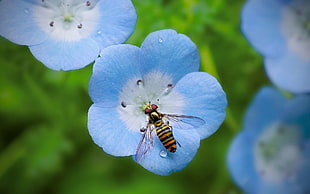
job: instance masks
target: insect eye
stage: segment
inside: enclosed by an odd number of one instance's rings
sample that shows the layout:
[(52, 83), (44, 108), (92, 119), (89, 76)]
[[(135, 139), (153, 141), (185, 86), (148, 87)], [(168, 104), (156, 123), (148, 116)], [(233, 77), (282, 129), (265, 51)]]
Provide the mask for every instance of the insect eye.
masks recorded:
[(159, 107), (157, 105), (153, 104), (151, 106), (152, 110), (155, 110)]
[(151, 112), (151, 109), (147, 108), (146, 107), (144, 111), (145, 113), (146, 114), (147, 114)]

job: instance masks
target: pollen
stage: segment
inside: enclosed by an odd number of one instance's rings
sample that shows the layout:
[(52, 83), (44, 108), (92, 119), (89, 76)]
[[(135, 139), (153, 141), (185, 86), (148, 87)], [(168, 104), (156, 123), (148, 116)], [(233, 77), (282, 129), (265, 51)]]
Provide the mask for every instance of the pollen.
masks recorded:
[(78, 29), (82, 29), (82, 24), (80, 24), (78, 25), (77, 26)]

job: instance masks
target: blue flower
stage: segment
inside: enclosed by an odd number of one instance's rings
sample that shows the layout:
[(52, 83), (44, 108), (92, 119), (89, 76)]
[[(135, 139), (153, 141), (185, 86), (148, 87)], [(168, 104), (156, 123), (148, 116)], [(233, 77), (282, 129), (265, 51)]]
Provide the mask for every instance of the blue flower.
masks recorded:
[(291, 99), (287, 99), (277, 91), (269, 87), (264, 87), (256, 96), (254, 100), (248, 109), (244, 118), (243, 129), (235, 138), (232, 143), (228, 153), (228, 166), (232, 176), (235, 181), (246, 193), (253, 194), (272, 194), (276, 193), (287, 194), (295, 194), (310, 193), (310, 188), (309, 181), (310, 175), (310, 97), (306, 95), (300, 95)]
[[(132, 45), (114, 45), (103, 50), (100, 57), (95, 62), (89, 85), (89, 93), (94, 104), (89, 108), (88, 123), (89, 132), (95, 143), (99, 145), (106, 153), (116, 156), (132, 156), (135, 161), (151, 172), (162, 175), (166, 175), (184, 168), (193, 158), (199, 148), (200, 140), (208, 137), (217, 130), (225, 118), (226, 96), (216, 79), (207, 73), (198, 72), (200, 60), (198, 51), (195, 45), (187, 36), (177, 33), (173, 30), (162, 30), (149, 34), (140, 48)], [(156, 133), (154, 122), (150, 124), (147, 111), (152, 109), (158, 122), (163, 121), (161, 125), (169, 132), (172, 127), (173, 136), (170, 140), (176, 140), (176, 152), (171, 152), (166, 149)]]
[(33, 55), (46, 66), (55, 70), (70, 70), (82, 68), (90, 63), (99, 56), (100, 50), (110, 45), (124, 43), (133, 31), (135, 26), (137, 16), (134, 8), (130, 0), (106, 0), (102, 1), (98, 0), (22, 0), (0, 0), (0, 35), (17, 44), (28, 45)]
[(310, 39), (310, 0), (248, 0), (244, 6), (241, 17), (241, 27), (244, 34), (249, 41), (254, 47), (259, 52), (263, 55), (265, 68), (267, 75), (274, 84), (283, 89), (295, 93), (303, 93), (310, 92)]

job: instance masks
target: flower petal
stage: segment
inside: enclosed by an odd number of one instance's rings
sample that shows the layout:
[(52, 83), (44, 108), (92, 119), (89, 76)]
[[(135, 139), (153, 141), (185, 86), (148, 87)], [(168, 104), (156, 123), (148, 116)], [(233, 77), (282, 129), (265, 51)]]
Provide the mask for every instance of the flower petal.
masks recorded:
[(281, 54), (286, 45), (286, 42), (280, 30), (281, 26), (282, 9), (284, 3), (280, 1), (258, 0), (248, 0), (245, 4), (242, 11), (241, 20), (241, 27), (242, 31), (248, 40), (258, 51), (264, 55), (269, 56), (275, 56)]
[(233, 179), (237, 184), (241, 188), (247, 193), (259, 194), (262, 193), (296, 193), (297, 189), (295, 182), (284, 181), (282, 182), (275, 182), (264, 180), (264, 177), (258, 173), (255, 164), (253, 152), (254, 146), (257, 136), (252, 136), (252, 131), (248, 130), (246, 131), (241, 131), (236, 137), (233, 141), (229, 149), (227, 157), (228, 167), (231, 173)]
[(91, 39), (86, 38), (77, 42), (73, 42), (57, 41), (53, 39), (49, 39), (41, 44), (30, 46), (30, 50), (35, 57), (45, 65), (50, 68), (56, 70), (66, 70), (64, 71), (70, 70), (79, 69), (84, 67), (94, 61), (98, 57), (100, 49), (98, 45), (95, 41)]
[(107, 48), (102, 51), (101, 57), (96, 60), (93, 69), (93, 73), (90, 80), (89, 85), (89, 93), (94, 103), (99, 104), (104, 107), (109, 106), (116, 106), (119, 102), (118, 96), (122, 89), (128, 81), (130, 79), (136, 77), (141, 77), (140, 72), (138, 66), (139, 58), (138, 60), (140, 48), (130, 45), (115, 45)]
[(101, 147), (107, 153), (111, 155), (118, 156), (127, 156), (135, 154), (141, 135), (140, 133), (129, 131), (121, 120), (118, 120), (119, 116), (115, 108), (103, 108), (99, 107), (94, 103), (90, 108), (88, 114), (88, 126), (89, 132), (94, 142)]
[[(163, 175), (168, 175), (174, 172), (181, 170), (188, 165), (188, 163), (192, 160), (196, 153), (199, 147), (200, 143), (200, 138), (198, 133), (193, 128), (189, 128), (185, 130), (176, 127), (173, 128), (173, 132), (174, 136), (177, 141), (181, 146), (177, 145), (177, 150), (174, 154), (166, 150), (166, 149), (160, 141), (158, 137), (156, 136), (153, 148), (149, 151), (139, 163), (141, 165), (146, 169), (156, 174)], [(163, 150), (168, 152), (166, 157), (161, 157), (160, 154)], [(133, 158), (135, 161), (135, 156)]]
[(272, 57), (274, 58), (269, 57), (265, 59), (265, 66), (266, 72), (268, 76), (273, 83), (281, 88), (289, 91), (295, 93), (305, 93), (310, 92), (310, 58), (303, 58), (302, 56), (298, 56), (293, 52), (288, 50), (280, 57)]
[(103, 1), (99, 1), (96, 5), (100, 7), (101, 11), (100, 21), (98, 24), (98, 29), (91, 36), (100, 44), (102, 48), (104, 48), (111, 45), (125, 42), (134, 30), (137, 18), (136, 12), (134, 6), (130, 0), (117, 0), (119, 1), (111, 0), (107, 0)]
[(175, 83), (185, 75), (190, 72), (199, 71), (200, 60), (199, 53), (194, 43), (186, 36), (182, 34), (178, 34), (175, 30), (166, 29), (166, 30), (157, 31), (152, 33), (148, 35), (142, 44), (141, 49), (141, 57), (140, 55), (142, 73), (146, 74), (151, 71), (158, 70), (159, 72), (166, 73), (169, 75), (171, 75)]
[(305, 140), (310, 138), (310, 129), (309, 131), (310, 125), (310, 96), (306, 94), (302, 94), (304, 95), (298, 95), (289, 100), (286, 105), (281, 118), (283, 120), (287, 123), (295, 126), (299, 126), (299, 128), (301, 131), (302, 136)]
[[(300, 95), (290, 99), (286, 99), (280, 92), (270, 87), (264, 87), (257, 94), (245, 115), (244, 122), (244, 128), (236, 137), (233, 141), (228, 153), (228, 166), (233, 178), (236, 182), (245, 192), (258, 193), (307, 193), (309, 186), (303, 182), (301, 186), (301, 179), (306, 180), (309, 174), (302, 174), (308, 166), (304, 164), (308, 163), (307, 148), (307, 143), (303, 143), (308, 139), (310, 135), (308, 131), (310, 124), (310, 103), (309, 96), (305, 95)], [(256, 167), (256, 163), (254, 155), (254, 145), (263, 132), (267, 129), (269, 125), (276, 122), (296, 126), (295, 130), (301, 130), (302, 138), (299, 143), (303, 147), (301, 150), (302, 157), (298, 167), (300, 172), (294, 172), (288, 177), (284, 178), (279, 181), (272, 181), (264, 177), (264, 174), (261, 174)]]
[[(304, 155), (304, 159), (302, 165), (302, 166), (299, 170), (298, 175), (296, 179), (296, 181), (298, 184), (298, 185), (303, 191), (299, 193), (309, 193), (310, 189), (310, 185), (308, 179), (309, 181), (310, 175), (310, 141), (308, 138), (308, 140), (304, 142), (303, 147)], [(305, 130), (309, 131), (309, 127)], [(309, 137), (308, 135), (307, 137)]]
[(235, 138), (230, 146), (227, 157), (227, 164), (233, 179), (246, 193), (251, 193), (258, 190), (260, 186), (260, 178), (257, 173), (254, 166), (253, 145), (253, 137), (247, 136), (246, 132), (242, 130)]
[(286, 100), (283, 95), (279, 92), (271, 87), (263, 87), (256, 95), (248, 108), (246, 113), (244, 117), (243, 129), (253, 131), (252, 135), (255, 137), (256, 136), (262, 132), (260, 131), (273, 122), (279, 119), (281, 114), (284, 110), (285, 109), (283, 105), (285, 104)]
[(204, 125), (197, 130), (200, 135), (201, 139), (208, 137), (216, 131), (222, 123), (225, 118), (226, 114), (225, 110), (227, 105), (226, 95), (222, 88), (218, 82), (214, 77), (207, 73), (203, 72), (193, 72), (195, 73), (190, 73), (183, 77), (176, 85), (174, 89), (175, 90), (182, 95), (183, 95), (185, 104), (183, 109), (182, 114), (190, 116), (194, 116), (199, 117), (205, 121), (205, 125)]
[(38, 44), (42, 42), (47, 38), (47, 34), (41, 30), (37, 25), (33, 13), (33, 9), (34, 11), (36, 5), (31, 4), (31, 3), (19, 0), (2, 0), (0, 3), (0, 35), (13, 42), (17, 44), (26, 45), (31, 45)]

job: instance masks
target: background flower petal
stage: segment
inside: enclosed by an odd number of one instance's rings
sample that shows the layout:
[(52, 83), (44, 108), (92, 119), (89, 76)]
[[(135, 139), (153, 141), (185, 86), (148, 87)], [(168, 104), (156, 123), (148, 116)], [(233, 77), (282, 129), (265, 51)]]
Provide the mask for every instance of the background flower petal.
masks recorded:
[(135, 77), (141, 77), (139, 68), (138, 67), (139, 60), (138, 59), (140, 48), (130, 45), (115, 45), (107, 48), (101, 53), (101, 57), (96, 60), (93, 69), (93, 73), (89, 83), (89, 93), (94, 103), (99, 104), (103, 106), (116, 106), (119, 102), (118, 96), (122, 89), (129, 80)]
[(179, 34), (173, 30), (167, 29), (154, 32), (149, 34), (144, 41), (141, 46), (141, 57), (140, 55), (142, 73), (145, 74), (151, 71), (156, 70), (160, 72), (170, 74), (176, 83), (180, 79), (186, 74), (195, 71), (199, 71), (200, 60), (199, 53), (194, 43), (186, 36), (182, 34)]
[(254, 166), (253, 146), (253, 137), (247, 135), (247, 131), (241, 131), (234, 139), (232, 143), (229, 148), (227, 156), (227, 165), (230, 171), (232, 177), (235, 182), (247, 193), (251, 193), (254, 191), (258, 191), (260, 187), (260, 182), (261, 184), (260, 178), (257, 173)]
[(300, 131), (301, 129), (302, 137), (305, 139), (310, 139), (310, 129), (309, 131), (310, 123), (310, 96), (306, 94), (302, 94), (304, 95), (299, 95), (295, 96), (287, 102), (286, 107), (285, 105), (285, 110), (283, 113), (282, 118), (286, 123), (295, 125), (299, 126)]
[(140, 133), (129, 131), (121, 120), (118, 120), (119, 116), (115, 108), (103, 108), (99, 107), (95, 104), (90, 107), (88, 114), (88, 126), (89, 132), (94, 142), (101, 147), (107, 153), (111, 155), (118, 156), (127, 156), (135, 154), (141, 135)]
[(300, 129), (304, 130), (303, 133), (303, 137), (307, 138), (310, 137), (310, 132), (307, 130), (310, 125), (310, 98), (306, 95), (300, 95), (295, 97), (291, 99), (286, 99), (280, 92), (275, 89), (271, 87), (263, 87), (256, 95), (247, 110), (244, 117), (243, 128), (245, 130), (251, 130), (253, 137), (257, 136), (261, 131), (261, 130), (274, 122), (278, 121), (282, 121), (288, 124), (295, 124), (300, 126)]
[(283, 50), (286, 46), (286, 42), (281, 32), (282, 10), (284, 2), (277, 0), (270, 1), (268, 0), (248, 0), (244, 5), (243, 9), (241, 13), (241, 29), (245, 36), (252, 45), (256, 49), (261, 53), (266, 56), (276, 56), (282, 54)]
[(26, 45), (31, 45), (38, 44), (42, 42), (47, 38), (47, 34), (41, 30), (37, 25), (33, 13), (33, 9), (37, 6), (24, 1), (18, 0), (2, 0), (0, 3), (0, 35), (13, 42), (17, 44)]
[(310, 58), (307, 59), (297, 55), (292, 51), (286, 50), (281, 57), (271, 57), (265, 58), (265, 66), (266, 72), (271, 81), (276, 85), (281, 88), (294, 93), (305, 93), (310, 92)]
[[(160, 141), (156, 135), (155, 142), (153, 147), (144, 157), (139, 163), (146, 169), (156, 174), (163, 175), (168, 175), (174, 172), (181, 170), (188, 165), (188, 163), (192, 160), (196, 153), (199, 147), (200, 143), (200, 139), (199, 135), (193, 128), (189, 128), (186, 130), (180, 129), (176, 127), (173, 128), (173, 132), (174, 136), (177, 141), (181, 146), (177, 145), (177, 152), (173, 153), (168, 152), (168, 155), (165, 157), (161, 157), (160, 154), (161, 151), (167, 151)], [(135, 161), (135, 156), (133, 158)]]
[(229, 149), (227, 157), (227, 164), (233, 178), (237, 185), (239, 186), (247, 193), (259, 194), (264, 193), (281, 193), (285, 194), (296, 193), (299, 189), (295, 183), (290, 181), (284, 181), (274, 182), (263, 179), (263, 175), (259, 175), (255, 166), (253, 151), (255, 142), (257, 137), (252, 135), (252, 131), (248, 130), (244, 130), (237, 135), (233, 141)]
[[(303, 144), (304, 156), (303, 166), (299, 169), (298, 176), (296, 181), (303, 190), (304, 191), (299, 193), (310, 193), (310, 187), (309, 183), (310, 173), (310, 142), (309, 137), (308, 135), (308, 140)], [(309, 134), (309, 132), (309, 128), (307, 128), (308, 130), (307, 130)]]
[(49, 39), (41, 44), (30, 46), (30, 50), (35, 57), (45, 65), (50, 68), (54, 70), (70, 70), (79, 69), (84, 67), (92, 62), (96, 59), (99, 54), (100, 49), (98, 45), (94, 40), (90, 39), (83, 39), (77, 42), (56, 41), (53, 39)]
[(98, 29), (91, 36), (100, 44), (101, 48), (104, 48), (111, 45), (125, 42), (134, 30), (137, 18), (136, 12), (131, 0), (117, 0), (119, 1), (111, 0), (107, 0), (103, 1), (99, 1), (96, 6), (99, 6), (101, 11), (100, 21), (98, 24)]
[(285, 109), (283, 105), (285, 104), (286, 100), (284, 96), (279, 92), (271, 87), (263, 87), (256, 95), (247, 110), (244, 117), (243, 128), (245, 130), (251, 130), (254, 137), (261, 133), (261, 130), (273, 122), (274, 122), (280, 118), (280, 116), (284, 110)]
[[(286, 194), (295, 193), (307, 193), (309, 186), (305, 186), (306, 184), (301, 179), (306, 180), (309, 178), (309, 174), (303, 172), (307, 172), (309, 157), (308, 150), (308, 139), (310, 135), (309, 131), (310, 121), (310, 100), (308, 95), (300, 95), (287, 100), (280, 92), (270, 87), (264, 87), (258, 92), (246, 113), (244, 119), (244, 126), (243, 131), (240, 132), (233, 141), (229, 150), (227, 159), (229, 168), (232, 176), (235, 181), (245, 192), (254, 193), (282, 193)], [(300, 150), (303, 152), (298, 172), (295, 172), (289, 177), (284, 178), (280, 181), (272, 181), (264, 178), (264, 175), (259, 173), (255, 165), (254, 148), (257, 139), (272, 123), (281, 123), (296, 126), (295, 130), (301, 130), (302, 133), (300, 143), (303, 148)]]
[(226, 95), (219, 83), (214, 77), (207, 73), (203, 72), (193, 72), (195, 73), (190, 73), (183, 77), (176, 85), (174, 89), (179, 93), (185, 98), (184, 102), (185, 104), (183, 109), (182, 114), (190, 116), (194, 116), (202, 118), (206, 122), (204, 126), (201, 127), (197, 130), (200, 135), (201, 139), (203, 139), (209, 136), (217, 130), (222, 123), (226, 115), (226, 111), (225, 111), (227, 104)]

